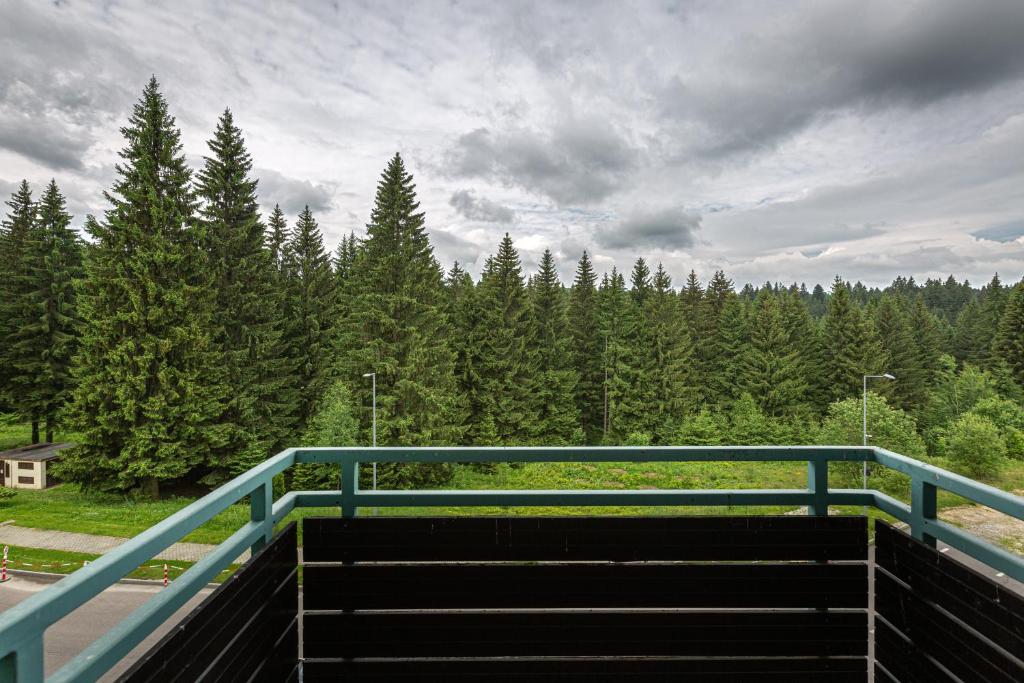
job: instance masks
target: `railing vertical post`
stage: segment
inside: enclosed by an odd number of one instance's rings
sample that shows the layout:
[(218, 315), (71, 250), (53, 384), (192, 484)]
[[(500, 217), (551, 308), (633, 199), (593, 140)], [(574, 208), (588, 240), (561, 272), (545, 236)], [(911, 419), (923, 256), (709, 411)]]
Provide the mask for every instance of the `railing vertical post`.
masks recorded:
[(24, 642), (13, 652), (0, 660), (0, 683), (44, 683), (44, 673), (43, 634), (39, 633), (36, 637)]
[(936, 486), (917, 477), (913, 477), (911, 481), (911, 535), (921, 542), (934, 547), (937, 539), (925, 532), (925, 524), (927, 520), (935, 520), (937, 516), (937, 490)]
[(815, 516), (828, 516), (828, 460), (820, 457), (808, 461), (808, 486), (812, 499), (808, 507), (808, 514)]
[(253, 543), (250, 550), (253, 555), (270, 542), (273, 536), (272, 510), (273, 506), (273, 489), (272, 480), (266, 480), (250, 493), (250, 520), (263, 524), (263, 536)]
[(359, 465), (357, 461), (342, 461), (341, 466), (341, 513), (343, 517), (355, 517), (356, 511), (355, 496), (359, 489)]

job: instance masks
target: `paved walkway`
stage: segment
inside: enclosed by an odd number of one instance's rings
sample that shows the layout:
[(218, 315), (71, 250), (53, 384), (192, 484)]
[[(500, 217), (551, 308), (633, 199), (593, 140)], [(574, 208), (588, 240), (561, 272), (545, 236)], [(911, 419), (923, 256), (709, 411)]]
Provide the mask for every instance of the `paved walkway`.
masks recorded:
[[(23, 527), (12, 525), (0, 525), (0, 545), (13, 545), (32, 548), (95, 554), (103, 554), (130, 540), (126, 538)], [(217, 547), (217, 545), (183, 542), (173, 544), (152, 559), (195, 562), (201, 559)], [(246, 551), (240, 561), (247, 560), (250, 552)]]

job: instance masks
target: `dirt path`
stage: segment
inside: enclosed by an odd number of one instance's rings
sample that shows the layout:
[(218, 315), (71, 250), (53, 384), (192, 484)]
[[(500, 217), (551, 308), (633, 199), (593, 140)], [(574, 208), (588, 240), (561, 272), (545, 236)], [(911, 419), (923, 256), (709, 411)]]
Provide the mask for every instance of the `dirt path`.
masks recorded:
[[(979, 536), (993, 544), (998, 545), (1018, 554), (1024, 554), (1024, 522), (989, 508), (980, 506), (968, 505), (939, 510), (939, 519), (956, 525)], [(1024, 495), (1024, 491), (1019, 490), (1012, 492), (1016, 495)]]

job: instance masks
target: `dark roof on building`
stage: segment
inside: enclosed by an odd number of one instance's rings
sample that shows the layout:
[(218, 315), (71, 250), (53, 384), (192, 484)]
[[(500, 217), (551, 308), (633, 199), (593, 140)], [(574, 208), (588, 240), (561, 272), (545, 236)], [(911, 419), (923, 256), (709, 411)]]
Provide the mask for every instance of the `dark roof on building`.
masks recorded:
[(71, 443), (48, 443), (31, 445), (0, 452), (0, 459), (5, 460), (34, 461), (47, 461), (60, 457), (59, 451), (75, 446), (77, 444)]

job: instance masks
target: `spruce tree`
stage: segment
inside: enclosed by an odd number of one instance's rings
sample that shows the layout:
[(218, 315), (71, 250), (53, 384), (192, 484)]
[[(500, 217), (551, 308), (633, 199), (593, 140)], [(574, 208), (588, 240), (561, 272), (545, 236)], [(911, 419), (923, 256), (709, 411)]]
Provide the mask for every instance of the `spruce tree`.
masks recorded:
[(699, 369), (702, 374), (699, 385), (702, 391), (702, 401), (724, 408), (738, 399), (742, 391), (741, 363), (749, 349), (749, 332), (745, 304), (733, 290), (732, 283), (722, 271), (717, 271), (709, 284), (704, 305), (706, 320), (703, 343), (698, 346)]
[(30, 300), (33, 287), (33, 260), (36, 251), (37, 235), (36, 208), (28, 182), (24, 179), (6, 204), (10, 208), (0, 228), (0, 261), (2, 268), (0, 279), (0, 366), (0, 393), (5, 402), (23, 419), (30, 421), (32, 426), (32, 444), (40, 441), (39, 427), (42, 416), (23, 400), (34, 384), (31, 372), (21, 369), (37, 355), (35, 349), (16, 344), (15, 340), (27, 325), (31, 325), (35, 317)]
[(23, 380), (17, 404), (28, 414), (45, 421), (45, 440), (52, 443), (55, 429), (62, 417), (72, 387), (71, 362), (76, 351), (78, 335), (74, 283), (81, 276), (82, 254), (77, 234), (69, 227), (71, 216), (67, 213), (65, 199), (52, 179), (39, 201), (37, 217), (29, 252), (26, 287), (22, 296), (22, 309), (27, 315), (9, 342), (17, 359), (16, 371)]
[(634, 345), (638, 322), (635, 307), (625, 285), (624, 277), (613, 267), (611, 274), (604, 277), (598, 293), (598, 321), (602, 354), (602, 437), (606, 444), (620, 443), (632, 432), (646, 432), (648, 427), (642, 397), (633, 391), (635, 387), (643, 386), (636, 357), (637, 350)]
[(283, 273), (286, 265), (286, 249), (290, 239), (290, 234), (285, 216), (279, 205), (275, 205), (274, 209), (269, 218), (267, 229), (264, 239), (265, 245), (270, 254), (272, 265), (279, 275)]
[(482, 410), (478, 417), (494, 432), (495, 445), (520, 445), (529, 443), (536, 430), (536, 407), (531, 384), (536, 375), (535, 345), (530, 319), (530, 306), (526, 294), (520, 259), (510, 237), (506, 232), (495, 256), (488, 261), (477, 290), (476, 304), (479, 308), (479, 356), (476, 361)]
[(999, 327), (995, 349), (999, 362), (1004, 365), (1010, 377), (1016, 382), (1018, 386), (1024, 389), (1024, 280), (1012, 289), (1005, 305)]
[(692, 369), (693, 347), (681, 308), (681, 303), (674, 294), (670, 277), (660, 263), (652, 279), (652, 289), (641, 312), (643, 326), (648, 330), (649, 345), (645, 350), (646, 375), (653, 388), (648, 410), (651, 414), (650, 421), (653, 443), (670, 445), (679, 425), (695, 410), (697, 393)]
[(578, 264), (573, 285), (570, 294), (569, 321), (572, 343), (572, 359), (578, 378), (575, 395), (586, 443), (594, 443), (601, 438), (603, 421), (603, 342), (598, 328), (597, 307), (596, 274), (585, 250)]
[(882, 362), (881, 351), (875, 342), (870, 322), (865, 319), (858, 305), (851, 299), (849, 286), (837, 277), (834, 283), (823, 323), (823, 369), (830, 403), (859, 395), (863, 375), (878, 372)]
[(301, 432), (305, 430), (309, 420), (318, 410), (319, 404), (331, 381), (332, 366), (333, 322), (335, 318), (335, 281), (329, 257), (325, 250), (320, 228), (307, 205), (299, 215), (285, 250), (284, 342), (288, 351), (287, 357), (294, 368), (292, 386), (295, 392), (295, 428)]
[(780, 297), (780, 314), (788, 348), (796, 352), (794, 360), (798, 370), (798, 375), (807, 387), (805, 394), (807, 405), (813, 414), (822, 414), (828, 405), (826, 388), (822, 371), (822, 352), (819, 326), (811, 315), (808, 304), (810, 298), (805, 289), (799, 292), (790, 292)]
[[(454, 372), (455, 356), (450, 346), (450, 330), (445, 308), (443, 274), (433, 254), (415, 192), (413, 177), (407, 171), (399, 154), (394, 155), (381, 176), (367, 232), (352, 272), (353, 295), (351, 317), (346, 327), (339, 369), (348, 381), (362, 383), (358, 395), (370, 396), (360, 375), (374, 370), (377, 374), (378, 443), (385, 446), (454, 445), (462, 440), (463, 405), (457, 391)], [(387, 485), (442, 483), (452, 472), (449, 465), (384, 466), (379, 473)], [(369, 428), (369, 410), (362, 421)]]
[(568, 445), (578, 441), (577, 433), (580, 429), (580, 419), (575, 397), (577, 374), (571, 355), (572, 342), (565, 298), (551, 251), (546, 249), (540, 262), (540, 270), (532, 280), (531, 296), (533, 335), (536, 346), (536, 368), (531, 383), (536, 406), (536, 426), (533, 440), (542, 445)]
[(212, 139), (208, 141), (210, 153), (197, 176), (196, 189), (201, 202), (199, 218), (213, 291), (216, 327), (212, 331), (214, 346), (219, 354), (227, 398), (220, 419), (226, 441), (222, 449), (210, 454), (211, 483), (249, 469), (287, 442), (292, 426), (292, 406), (282, 402), (282, 391), (292, 370), (282, 344), (282, 300), (276, 285), (276, 269), (271, 251), (264, 247), (264, 228), (259, 215), (255, 179), (251, 178), (252, 162), (241, 133), (228, 109), (223, 111)]
[(155, 79), (150, 80), (123, 131), (126, 140), (114, 185), (106, 196), (111, 205), (102, 223), (89, 219), (85, 229), (93, 237), (77, 302), (83, 328), (77, 364), (73, 411), (82, 443), (64, 459), (61, 476), (100, 488), (125, 490), (136, 487), (156, 498), (161, 482), (185, 477), (205, 465), (210, 451), (224, 446), (223, 430), (218, 423), (224, 399), (221, 371), (210, 337), (213, 314), (211, 281), (193, 224), (196, 206), (178, 130)]
[(778, 302), (778, 296), (763, 288), (756, 296), (750, 328), (750, 351), (743, 358), (741, 368), (743, 384), (761, 412), (771, 418), (790, 416), (803, 412), (808, 387), (802, 372), (798, 349), (792, 346), (783, 321)]

